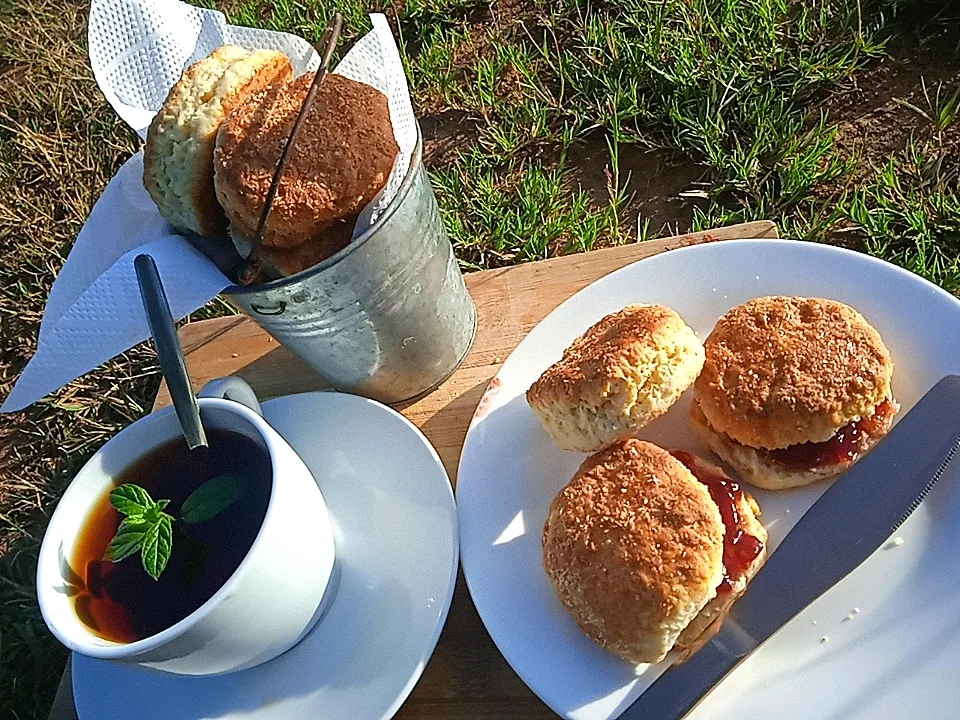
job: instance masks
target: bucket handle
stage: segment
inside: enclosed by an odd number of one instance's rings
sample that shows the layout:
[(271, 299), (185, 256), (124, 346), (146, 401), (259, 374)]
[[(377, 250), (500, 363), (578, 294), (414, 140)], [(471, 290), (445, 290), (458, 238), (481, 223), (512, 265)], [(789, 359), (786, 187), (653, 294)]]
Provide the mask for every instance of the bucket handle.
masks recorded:
[(265, 306), (252, 303), (250, 304), (250, 308), (259, 315), (268, 316), (282, 315), (286, 308), (286, 301), (280, 301), (275, 305)]

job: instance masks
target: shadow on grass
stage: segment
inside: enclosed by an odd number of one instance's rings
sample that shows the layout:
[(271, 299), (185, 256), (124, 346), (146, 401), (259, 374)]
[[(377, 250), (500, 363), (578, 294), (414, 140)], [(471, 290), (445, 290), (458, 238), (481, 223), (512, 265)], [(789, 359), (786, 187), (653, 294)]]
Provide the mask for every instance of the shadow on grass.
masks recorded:
[(35, 574), (40, 540), (28, 535), (13, 542), (0, 559), (0, 678), (0, 717), (23, 720), (44, 718), (53, 701), (68, 653), (48, 631), (40, 615), (35, 588)]

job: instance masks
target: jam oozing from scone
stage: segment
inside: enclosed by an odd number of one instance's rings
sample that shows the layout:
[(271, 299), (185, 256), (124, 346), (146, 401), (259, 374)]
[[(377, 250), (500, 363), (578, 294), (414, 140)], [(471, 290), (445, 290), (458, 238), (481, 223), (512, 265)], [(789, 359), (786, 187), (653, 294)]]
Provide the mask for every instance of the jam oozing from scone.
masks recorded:
[(827, 441), (816, 443), (803, 443), (780, 449), (763, 451), (765, 455), (784, 467), (801, 470), (832, 466), (852, 462), (857, 459), (858, 455), (866, 450), (869, 438), (884, 432), (897, 408), (890, 400), (883, 400), (869, 417), (854, 421), (843, 427)]
[(763, 541), (744, 531), (738, 503), (743, 499), (743, 493), (738, 483), (725, 475), (710, 471), (691, 453), (679, 450), (670, 450), (671, 455), (685, 465), (699, 482), (706, 486), (714, 502), (718, 506), (725, 529), (723, 557), (724, 577), (717, 589), (718, 593), (730, 592), (763, 550)]

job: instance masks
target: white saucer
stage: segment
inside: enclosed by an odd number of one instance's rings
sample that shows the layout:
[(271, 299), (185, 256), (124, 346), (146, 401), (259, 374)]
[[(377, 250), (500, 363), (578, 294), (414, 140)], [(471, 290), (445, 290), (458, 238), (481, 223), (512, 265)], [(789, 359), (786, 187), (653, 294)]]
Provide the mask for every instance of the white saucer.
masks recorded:
[[(413, 424), (394, 411), (369, 399), (332, 392), (314, 392), (278, 398), (263, 403), (264, 416), (301, 456), (318, 481), (333, 520), (340, 574), (338, 591), (323, 618), (299, 644), (279, 658), (249, 670), (218, 677), (183, 677), (73, 655), (73, 689), (80, 720), (233, 718), (285, 720), (339, 718), (361, 720), (392, 717), (412, 690), (437, 642), (451, 602), (458, 560), (457, 514), (449, 479), (433, 447)], [(277, 588), (277, 603), (283, 602), (283, 588)]]

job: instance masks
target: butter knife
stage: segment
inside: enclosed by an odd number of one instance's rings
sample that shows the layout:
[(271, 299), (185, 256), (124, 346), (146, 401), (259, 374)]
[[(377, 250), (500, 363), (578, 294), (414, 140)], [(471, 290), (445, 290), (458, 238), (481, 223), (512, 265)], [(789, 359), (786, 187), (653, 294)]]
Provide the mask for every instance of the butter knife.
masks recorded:
[(764, 641), (881, 547), (918, 506), (947, 469), (960, 447), (960, 375), (943, 377), (866, 457), (841, 476), (799, 520), (732, 608), (718, 633), (683, 664), (668, 669), (630, 706), (619, 716), (620, 720), (679, 720), (695, 707), (706, 694)]

